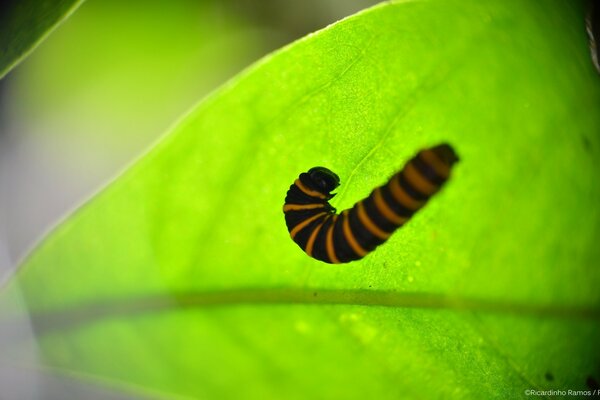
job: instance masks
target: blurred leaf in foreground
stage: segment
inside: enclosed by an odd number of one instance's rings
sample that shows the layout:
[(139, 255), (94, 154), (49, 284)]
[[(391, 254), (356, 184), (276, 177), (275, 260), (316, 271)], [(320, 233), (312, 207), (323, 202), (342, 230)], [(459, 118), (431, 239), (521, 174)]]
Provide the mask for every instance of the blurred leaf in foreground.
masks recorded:
[(47, 1), (25, 0), (0, 2), (0, 79), (13, 68), (63, 20), (69, 16), (84, 0), (55, 0)]
[[(223, 398), (519, 398), (528, 390), (585, 390), (600, 374), (600, 274), (598, 270), (600, 227), (600, 114), (600, 84), (589, 57), (581, 2), (494, 1), (389, 2), (344, 20), (267, 57), (205, 100), (146, 156), (47, 237), (3, 292), (0, 313), (6, 326), (19, 317), (11, 302), (20, 285), (48, 367), (77, 372), (89, 379), (113, 380), (176, 396)], [(298, 173), (316, 165), (330, 167), (343, 181), (333, 205), (344, 210), (384, 181), (418, 149), (443, 141), (453, 144), (462, 159), (450, 183), (412, 221), (375, 252), (359, 262), (333, 267), (309, 258), (289, 239), (281, 210), (284, 194)], [(17, 343), (2, 350), (17, 353)]]

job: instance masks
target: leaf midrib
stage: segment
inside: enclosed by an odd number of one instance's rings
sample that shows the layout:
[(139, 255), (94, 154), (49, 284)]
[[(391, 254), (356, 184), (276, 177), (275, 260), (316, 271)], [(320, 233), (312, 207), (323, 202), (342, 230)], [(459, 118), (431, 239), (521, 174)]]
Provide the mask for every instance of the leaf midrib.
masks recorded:
[(370, 290), (343, 290), (311, 288), (241, 288), (218, 291), (193, 291), (162, 295), (152, 295), (124, 298), (90, 303), (60, 310), (35, 311), (28, 315), (37, 334), (44, 334), (56, 331), (62, 331), (107, 319), (133, 316), (193, 308), (226, 307), (244, 305), (336, 305), (449, 310), (459, 312), (477, 312), (514, 315), (527, 317), (573, 319), (600, 320), (600, 307), (596, 305), (569, 305), (534, 303), (495, 299), (487, 299), (418, 292), (401, 292)]

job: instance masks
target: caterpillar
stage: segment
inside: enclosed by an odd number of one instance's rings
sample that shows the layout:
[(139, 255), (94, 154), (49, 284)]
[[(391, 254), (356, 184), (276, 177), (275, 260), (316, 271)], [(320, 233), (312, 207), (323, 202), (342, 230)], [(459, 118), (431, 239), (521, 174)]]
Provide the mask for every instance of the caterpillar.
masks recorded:
[(459, 159), (450, 145), (444, 143), (418, 152), (401, 170), (392, 176), (386, 184), (377, 188), (366, 198), (338, 214), (335, 208), (328, 203), (336, 195), (331, 193), (340, 185), (340, 179), (335, 173), (324, 167), (315, 167), (301, 174), (290, 187), (285, 198), (283, 209), (289, 234), (296, 244), (311, 257), (329, 263), (345, 263), (362, 258), (386, 241), (393, 232), (405, 224), (413, 214), (423, 207), (431, 196), (438, 192), (449, 178), (451, 168)]

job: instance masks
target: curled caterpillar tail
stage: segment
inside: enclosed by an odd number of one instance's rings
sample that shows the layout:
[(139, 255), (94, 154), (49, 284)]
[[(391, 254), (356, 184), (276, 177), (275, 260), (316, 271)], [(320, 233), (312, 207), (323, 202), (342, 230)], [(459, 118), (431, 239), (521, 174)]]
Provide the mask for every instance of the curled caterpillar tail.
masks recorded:
[(328, 263), (344, 263), (360, 259), (386, 241), (394, 231), (406, 223), (412, 215), (424, 206), (430, 197), (437, 193), (449, 178), (452, 166), (459, 160), (451, 145), (441, 144), (432, 148), (421, 150), (397, 173), (384, 185), (375, 189), (368, 197), (358, 202), (351, 208), (337, 214), (335, 209), (329, 204), (329, 200), (335, 195), (330, 193), (340, 185), (339, 176), (324, 167), (315, 167), (300, 175), (288, 190), (283, 209), (287, 227), (291, 237), (309, 256)]

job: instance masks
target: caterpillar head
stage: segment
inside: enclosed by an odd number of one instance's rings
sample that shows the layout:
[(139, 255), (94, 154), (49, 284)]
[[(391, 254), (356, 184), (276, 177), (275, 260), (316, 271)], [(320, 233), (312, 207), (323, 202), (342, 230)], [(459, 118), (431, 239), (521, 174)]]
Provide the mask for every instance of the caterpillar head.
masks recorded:
[(316, 189), (325, 194), (328, 194), (339, 186), (340, 182), (339, 177), (335, 173), (328, 169), (323, 167), (312, 167), (308, 172), (311, 181)]

